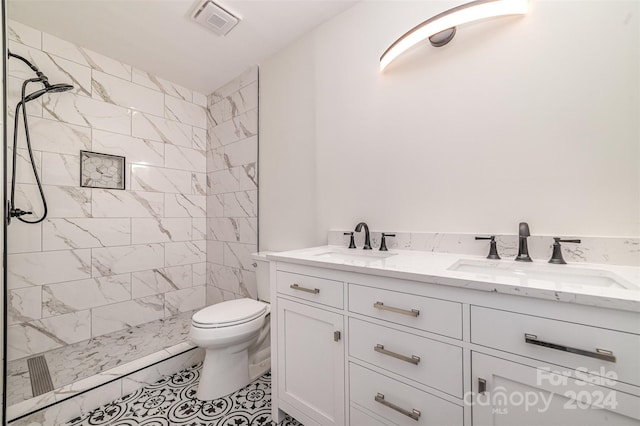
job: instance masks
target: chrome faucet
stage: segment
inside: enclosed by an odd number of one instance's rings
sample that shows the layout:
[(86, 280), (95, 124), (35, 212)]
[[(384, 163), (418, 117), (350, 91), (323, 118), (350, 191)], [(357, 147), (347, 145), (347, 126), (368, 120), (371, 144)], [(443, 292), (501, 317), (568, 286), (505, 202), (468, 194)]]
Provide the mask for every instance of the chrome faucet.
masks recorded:
[(529, 255), (528, 250), (527, 239), (530, 235), (529, 225), (525, 222), (521, 222), (519, 225), (519, 242), (518, 253), (515, 259), (516, 261), (531, 262), (532, 260)]
[(368, 225), (364, 222), (359, 222), (361, 223), (358, 223), (355, 229), (355, 232), (360, 232), (364, 226), (365, 236), (365, 240), (363, 248), (365, 250), (371, 250), (370, 238), (370, 234)]

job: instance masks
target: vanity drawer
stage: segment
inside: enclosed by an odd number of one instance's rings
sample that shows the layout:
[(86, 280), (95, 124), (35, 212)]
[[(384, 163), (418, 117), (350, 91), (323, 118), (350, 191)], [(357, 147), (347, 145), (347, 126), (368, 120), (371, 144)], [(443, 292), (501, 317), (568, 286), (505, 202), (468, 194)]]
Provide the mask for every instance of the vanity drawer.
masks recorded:
[(323, 278), (315, 277), (281, 271), (277, 271), (277, 289), (278, 293), (286, 294), (292, 296), (302, 299), (341, 309), (344, 307), (344, 298), (343, 283)]
[(568, 322), (476, 306), (471, 306), (471, 341), (474, 343), (573, 369), (586, 370), (598, 375), (605, 374), (618, 381), (640, 386), (640, 336), (628, 333)]
[(462, 339), (462, 305), (458, 303), (437, 299), (353, 284), (349, 284), (349, 311), (419, 329), (459, 339)]
[(441, 391), (462, 399), (463, 388), (462, 367), (462, 349), (456, 346), (436, 341), (351, 318), (349, 322), (349, 354), (352, 356)]
[(350, 362), (350, 395), (351, 401), (398, 425), (443, 425), (454, 426), (463, 424), (463, 408), (450, 402), (360, 366)]

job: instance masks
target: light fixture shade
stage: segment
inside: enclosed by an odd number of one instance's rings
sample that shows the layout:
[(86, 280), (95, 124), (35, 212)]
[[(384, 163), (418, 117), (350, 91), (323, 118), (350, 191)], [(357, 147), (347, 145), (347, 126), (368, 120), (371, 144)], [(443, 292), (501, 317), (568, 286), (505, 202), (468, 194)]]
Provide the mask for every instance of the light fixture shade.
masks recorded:
[(528, 7), (528, 0), (479, 0), (461, 5), (439, 14), (423, 22), (410, 30), (393, 43), (383, 54), (380, 59), (380, 71), (384, 70), (390, 63), (403, 53), (413, 46), (423, 41), (436, 34), (459, 25), (478, 20), (494, 17), (509, 15), (526, 14)]

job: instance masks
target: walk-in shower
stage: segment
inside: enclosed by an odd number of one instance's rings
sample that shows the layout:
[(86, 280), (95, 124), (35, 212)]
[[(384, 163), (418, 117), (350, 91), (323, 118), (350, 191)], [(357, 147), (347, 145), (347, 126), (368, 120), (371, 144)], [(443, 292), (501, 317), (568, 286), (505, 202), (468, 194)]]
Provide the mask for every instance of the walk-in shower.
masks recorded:
[[(20, 60), (26, 64), (36, 74), (35, 78), (28, 79), (23, 82), (21, 90), (21, 98), (16, 107), (15, 112), (13, 141), (12, 164), (12, 171), (10, 197), (7, 208), (7, 224), (10, 224), (11, 218), (15, 217), (19, 220), (25, 223), (36, 224), (41, 222), (46, 218), (48, 210), (46, 201), (42, 186), (35, 162), (31, 145), (26, 107), (27, 103), (36, 99), (47, 93), (57, 93), (71, 90), (74, 86), (67, 84), (50, 84), (47, 77), (38, 68), (25, 58), (14, 53), (8, 52), (9, 58), (15, 58)], [(39, 218), (33, 221), (24, 219), (22, 216), (32, 214), (32, 212), (23, 210), (15, 205), (16, 170), (18, 143), (18, 131), (20, 116), (20, 111), (22, 111), (22, 118), (27, 148), (31, 164), (42, 202), (43, 206), (43, 213)], [(27, 86), (31, 83), (39, 83), (45, 86), (41, 89), (27, 94)]]

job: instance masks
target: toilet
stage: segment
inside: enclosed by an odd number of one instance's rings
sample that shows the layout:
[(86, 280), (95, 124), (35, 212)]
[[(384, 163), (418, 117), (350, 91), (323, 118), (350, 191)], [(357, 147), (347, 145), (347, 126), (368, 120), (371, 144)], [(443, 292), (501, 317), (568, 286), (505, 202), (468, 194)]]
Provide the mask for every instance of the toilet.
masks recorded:
[(189, 337), (192, 342), (206, 351), (196, 397), (201, 400), (211, 400), (227, 395), (244, 387), (270, 369), (270, 343), (269, 339), (270, 323), (270, 307), (269, 264), (265, 253), (257, 253), (252, 256), (256, 262), (256, 272), (258, 300), (244, 298), (222, 302), (204, 308), (193, 314)]

